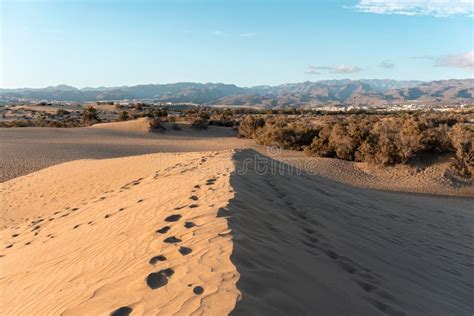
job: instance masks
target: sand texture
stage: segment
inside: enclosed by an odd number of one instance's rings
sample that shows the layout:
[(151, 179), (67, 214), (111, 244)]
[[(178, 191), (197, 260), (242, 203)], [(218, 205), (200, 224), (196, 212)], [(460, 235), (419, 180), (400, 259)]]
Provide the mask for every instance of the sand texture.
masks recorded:
[(242, 300), (237, 303), (232, 315), (470, 315), (474, 309), (473, 236), (474, 218), (471, 198), (447, 197), (413, 194), (385, 192), (357, 188), (306, 173), (297, 174), (289, 167), (253, 151), (240, 151), (233, 156), (236, 171), (230, 178), (235, 197), (219, 214), (228, 218), (234, 241), (232, 260), (241, 276), (236, 286), (242, 293)]
[(216, 152), (175, 153), (152, 154), (114, 159), (82, 160), (64, 163), (2, 183), (0, 188), (3, 200), (0, 261), (1, 315), (108, 315), (117, 310), (122, 315), (353, 315), (471, 315), (474, 309), (473, 228), (472, 198), (451, 197), (385, 192), (355, 187), (297, 170), (252, 150), (227, 150)]
[(0, 255), (0, 283), (1, 289), (0, 308), (2, 315), (107, 315), (122, 307), (121, 311), (132, 310), (134, 315), (196, 315), (200, 314), (221, 315), (229, 313), (235, 305), (239, 292), (235, 285), (240, 275), (230, 260), (232, 249), (231, 237), (226, 219), (217, 217), (218, 210), (226, 205), (233, 195), (229, 178), (233, 170), (232, 153), (224, 151), (219, 153), (159, 154), (104, 160), (81, 160), (58, 165), (1, 184), (3, 229), (0, 233), (3, 246)]

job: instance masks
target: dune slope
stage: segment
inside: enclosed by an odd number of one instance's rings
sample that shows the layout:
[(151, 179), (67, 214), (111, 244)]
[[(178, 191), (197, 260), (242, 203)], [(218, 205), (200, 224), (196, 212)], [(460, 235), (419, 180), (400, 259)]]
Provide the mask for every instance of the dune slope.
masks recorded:
[(227, 217), (233, 236), (232, 260), (241, 276), (237, 284), (243, 298), (237, 303), (234, 315), (468, 315), (474, 310), (473, 235), (474, 217), (472, 211), (472, 199), (383, 192), (357, 188), (304, 173), (252, 151), (241, 151), (234, 155), (235, 171), (230, 180), (235, 195), (226, 208), (220, 210), (219, 215)]
[(0, 309), (3, 315), (107, 315), (116, 310), (138, 314), (225, 314), (232, 310), (239, 294), (235, 286), (239, 275), (230, 259), (232, 245), (226, 220), (216, 217), (218, 209), (225, 206), (233, 194), (229, 185), (229, 174), (233, 169), (230, 152), (219, 153), (159, 154), (96, 161), (92, 160), (76, 161), (55, 166), (1, 184), (1, 194), (6, 203), (2, 213), (5, 227), (0, 233), (3, 246), (0, 252), (1, 290)]

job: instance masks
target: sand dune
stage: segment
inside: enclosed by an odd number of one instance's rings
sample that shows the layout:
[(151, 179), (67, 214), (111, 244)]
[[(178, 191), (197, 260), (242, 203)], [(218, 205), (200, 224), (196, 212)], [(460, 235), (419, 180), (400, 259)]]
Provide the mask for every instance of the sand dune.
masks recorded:
[(140, 118), (133, 120), (118, 122), (105, 123), (101, 123), (95, 124), (89, 127), (95, 129), (104, 129), (120, 131), (126, 132), (137, 133), (148, 133), (152, 131), (150, 125), (151, 119), (147, 117), (143, 117), (145, 118)]
[[(445, 157), (427, 164), (415, 166), (402, 165), (391, 167), (382, 167), (330, 158), (306, 157), (302, 152), (270, 149), (255, 144), (253, 140), (236, 138), (235, 132), (231, 128), (211, 126), (206, 130), (197, 130), (190, 128), (189, 124), (180, 124), (181, 130), (177, 131), (172, 129), (169, 123), (165, 124), (167, 130), (162, 133), (148, 133), (127, 131), (122, 128), (105, 128), (109, 124), (113, 125), (117, 123), (104, 123), (104, 128), (0, 128), (0, 181), (4, 181), (64, 162), (80, 159), (95, 159), (112, 158), (162, 152), (181, 152), (214, 151), (249, 148), (254, 149), (265, 155), (271, 155), (274, 159), (301, 167), (310, 173), (360, 187), (383, 190), (462, 196), (474, 196), (474, 182), (468, 179), (460, 181), (446, 172), (452, 162)], [(126, 122), (135, 125), (135, 121)]]
[(1, 194), (7, 202), (2, 210), (3, 229), (0, 233), (3, 245), (0, 255), (1, 310), (4, 315), (107, 315), (116, 311), (133, 315), (186, 315), (190, 314), (221, 315), (231, 313), (235, 315), (412, 315), (471, 315), (473, 308), (474, 281), (473, 272), (472, 199), (383, 192), (357, 188), (296, 170), (251, 150), (170, 154), (154, 154), (115, 159), (74, 161), (51, 167), (1, 184)]
[(384, 192), (353, 187), (296, 170), (253, 151), (242, 151), (233, 156), (236, 172), (230, 177), (235, 196), (226, 208), (220, 210), (219, 215), (228, 217), (234, 244), (232, 260), (241, 276), (236, 286), (242, 293), (242, 300), (238, 302), (233, 314), (240, 315), (470, 315), (474, 309), (473, 239), (472, 230), (474, 222), (472, 199)]
[(188, 127), (183, 126), (183, 131), (173, 131), (169, 128), (165, 133), (135, 133), (104, 128), (0, 128), (0, 177), (0, 181), (4, 181), (28, 174), (56, 164), (79, 159), (95, 159), (114, 158), (162, 152), (183, 152), (216, 151), (248, 147), (252, 144), (253, 140), (243, 140), (235, 138), (235, 132), (228, 128), (222, 127), (211, 127), (205, 131), (192, 130)]
[(352, 185), (363, 188), (391, 191), (425, 193), (439, 195), (466, 196), (474, 197), (474, 180), (471, 178), (460, 178), (453, 175), (451, 171), (452, 158), (446, 157), (440, 157), (436, 159), (432, 159), (428, 162), (410, 165), (403, 165), (385, 166), (342, 160), (333, 158), (313, 157), (307, 157), (302, 152), (290, 151), (277, 151), (276, 154), (269, 150), (258, 148), (254, 148), (265, 155), (269, 155), (273, 158), (279, 161), (301, 167), (309, 173)]
[(225, 206), (233, 194), (229, 183), (229, 174), (233, 169), (230, 152), (217, 153), (159, 154), (97, 161), (85, 160), (62, 164), (1, 184), (1, 196), (8, 202), (2, 210), (2, 218), (6, 226), (0, 233), (3, 246), (0, 259), (1, 309), (3, 315), (106, 315), (120, 308), (122, 312), (132, 310), (134, 314), (225, 314), (231, 311), (239, 293), (235, 286), (239, 275), (230, 259), (232, 245), (226, 220), (216, 217), (218, 209)]

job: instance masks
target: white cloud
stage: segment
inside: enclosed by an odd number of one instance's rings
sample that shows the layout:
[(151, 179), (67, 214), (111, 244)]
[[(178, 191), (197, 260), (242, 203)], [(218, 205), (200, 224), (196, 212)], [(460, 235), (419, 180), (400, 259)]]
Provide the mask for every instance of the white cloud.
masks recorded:
[(319, 67), (318, 67), (311, 65), (310, 65), (305, 72), (305, 74), (314, 75), (319, 75), (322, 73), (320, 72), (319, 71)]
[(329, 70), (333, 69), (333, 67), (325, 66), (310, 66), (317, 70)]
[(357, 5), (354, 8), (358, 11), (379, 14), (396, 14), (412, 16), (415, 15), (429, 15), (439, 17), (445, 17), (455, 15), (464, 15), (474, 17), (474, 5), (472, 0), (359, 0)]
[(342, 74), (347, 74), (354, 73), (362, 71), (362, 69), (357, 66), (341, 64), (335, 67), (325, 66), (318, 66), (310, 65), (305, 72), (305, 74), (316, 75), (317, 75), (321, 74), (321, 70), (327, 71), (331, 73)]
[(395, 65), (389, 60), (385, 60), (383, 61), (378, 65), (380, 68), (389, 69), (394, 68)]
[(422, 55), (420, 56), (415, 56), (411, 57), (411, 59), (418, 60), (433, 60), (436, 58), (433, 56), (426, 55)]
[(339, 65), (333, 68), (331, 68), (330, 72), (334, 73), (343, 74), (356, 73), (361, 71), (362, 69), (356, 66), (351, 65), (347, 65), (341, 64), (343, 65)]
[(470, 51), (468, 52), (459, 54), (449, 55), (442, 56), (436, 59), (435, 66), (460, 68), (465, 70), (469, 72), (474, 72), (474, 51)]

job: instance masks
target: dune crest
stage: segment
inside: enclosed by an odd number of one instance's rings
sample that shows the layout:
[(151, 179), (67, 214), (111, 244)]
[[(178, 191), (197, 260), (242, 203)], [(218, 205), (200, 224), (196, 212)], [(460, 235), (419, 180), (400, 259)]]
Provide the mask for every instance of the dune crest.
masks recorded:
[(103, 123), (94, 124), (89, 128), (104, 129), (118, 131), (136, 133), (148, 133), (152, 131), (150, 126), (151, 118), (147, 117), (144, 117), (133, 120), (117, 122)]
[(227, 314), (232, 310), (239, 295), (236, 285), (239, 274), (230, 260), (232, 242), (226, 219), (217, 217), (218, 210), (226, 205), (233, 196), (228, 175), (233, 171), (232, 151), (210, 153), (158, 154), (103, 160), (83, 160), (61, 164), (1, 184), (2, 195), (7, 202), (2, 212), (4, 227), (0, 234), (3, 244), (0, 260), (2, 295), (0, 307), (3, 315), (38, 315), (53, 314), (72, 315), (87, 314), (91, 315), (128, 314)]

